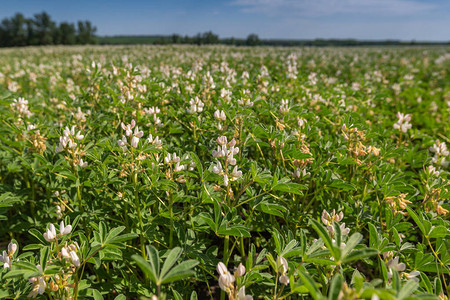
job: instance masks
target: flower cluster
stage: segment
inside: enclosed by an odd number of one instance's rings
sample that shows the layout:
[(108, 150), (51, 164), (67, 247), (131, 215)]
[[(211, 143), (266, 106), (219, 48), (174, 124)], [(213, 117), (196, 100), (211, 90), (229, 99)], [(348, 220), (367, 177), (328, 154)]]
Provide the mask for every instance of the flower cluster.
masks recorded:
[[(330, 214), (325, 210), (323, 210), (322, 214), (321, 219), (323, 223), (327, 228), (331, 236), (333, 237), (335, 233), (335, 229), (333, 225), (333, 222), (339, 222), (343, 219), (344, 215), (342, 211), (338, 214), (337, 215), (334, 209), (333, 210), (332, 214)], [(350, 229), (345, 227), (345, 223), (343, 223), (339, 226), (341, 231), (341, 235), (348, 235), (350, 231)]]
[(289, 105), (289, 101), (285, 99), (282, 99), (281, 102), (280, 108), (279, 110), (281, 114), (285, 114), (289, 113), (290, 110)]
[(408, 123), (411, 121), (411, 115), (409, 114), (405, 114), (398, 112), (397, 114), (398, 122), (393, 125), (394, 129), (399, 130), (404, 133), (406, 133), (408, 129), (410, 129), (412, 128), (412, 124)]
[(221, 121), (225, 121), (226, 120), (226, 116), (224, 111), (223, 110), (219, 111), (221, 110), (217, 110), (214, 112), (214, 116), (218, 121), (218, 129), (220, 130), (224, 129), (223, 128)]
[(433, 154), (434, 152), (434, 156), (432, 159), (432, 163), (439, 166), (446, 167), (449, 165), (449, 161), (446, 160), (446, 158), (450, 153), (445, 142), (441, 142), (438, 140), (436, 140), (435, 144), (431, 147), (429, 149)]
[(11, 269), (12, 268), (13, 256), (15, 252), (16, 252), (18, 247), (16, 243), (10, 242), (8, 245), (7, 251), (3, 251), (2, 255), (0, 255), (0, 262), (2, 262), (4, 263), (3, 268), (7, 268)]
[[(239, 148), (234, 146), (237, 144), (234, 138), (227, 144), (227, 136), (222, 136), (216, 139), (218, 144), (217, 150), (213, 150), (212, 153), (213, 157), (217, 159), (217, 162), (215, 166), (213, 166), (213, 172), (223, 177), (225, 187), (228, 186), (230, 180), (233, 181), (241, 177), (243, 172), (237, 169), (235, 156), (239, 152)], [(235, 166), (230, 174), (227, 169), (228, 165)], [(220, 160), (221, 158), (223, 165), (222, 164)]]
[[(143, 136), (143, 131), (139, 131), (139, 129), (134, 119), (132, 119), (131, 124), (125, 125), (122, 121), (121, 126), (124, 131), (125, 131), (125, 135), (122, 136), (122, 139), (118, 141), (118, 145), (122, 148), (123, 152), (126, 152), (128, 148), (127, 147), (128, 144), (127, 137), (131, 137), (130, 145), (134, 148), (137, 148), (139, 143), (139, 139)], [(133, 131), (133, 127), (134, 129), (134, 134)]]
[(23, 136), (27, 139), (28, 139), (31, 144), (31, 150), (38, 153), (42, 154), (46, 149), (46, 147), (47, 147), (45, 143), (46, 139), (44, 136), (42, 136), (39, 129), (36, 129), (36, 126), (33, 124), (28, 124), (27, 126), (27, 130), (23, 132)]
[(188, 112), (192, 114), (198, 113), (202, 112), (204, 107), (204, 103), (196, 96), (195, 98), (190, 100), (189, 102), (190, 106), (190, 109), (188, 109)]
[(217, 271), (219, 274), (219, 280), (218, 280), (220, 288), (228, 294), (229, 299), (244, 300), (251, 300), (254, 298), (250, 295), (246, 295), (245, 290), (245, 285), (242, 285), (239, 289), (239, 286), (235, 288), (234, 282), (235, 284), (236, 279), (245, 275), (246, 270), (243, 264), (240, 263), (233, 276), (228, 270), (224, 263), (219, 262), (217, 266)]
[(72, 226), (70, 225), (65, 226), (64, 223), (64, 221), (61, 221), (60, 226), (60, 230), (59, 234), (56, 233), (56, 229), (54, 225), (52, 224), (50, 224), (47, 230), (43, 235), (46, 241), (51, 242), (56, 241), (58, 237), (60, 237), (69, 234), (72, 230)]
[(79, 267), (81, 264), (80, 260), (76, 252), (77, 251), (79, 247), (78, 247), (77, 243), (75, 243), (68, 245), (66, 244), (61, 250), (61, 256), (66, 259), (70, 260), (71, 262), (75, 267)]
[(76, 140), (80, 141), (85, 137), (81, 133), (81, 131), (78, 131), (75, 133), (76, 126), (75, 125), (70, 128), (66, 127), (62, 135), (59, 140), (59, 145), (55, 147), (55, 151), (58, 152), (66, 151), (72, 155), (72, 158), (66, 157), (74, 166), (78, 165), (83, 168), (87, 167), (88, 163), (82, 160), (82, 156), (84, 156), (84, 151), (81, 151), (80, 147), (76, 147), (79, 145), (75, 142)]
[(33, 114), (30, 112), (28, 104), (28, 101), (21, 97), (19, 97), (18, 100), (16, 99), (13, 100), (13, 103), (11, 103), (11, 107), (19, 116), (19, 118), (28, 117), (32, 116)]
[(289, 283), (289, 278), (286, 274), (288, 273), (289, 268), (287, 260), (282, 256), (279, 256), (277, 259), (277, 271), (278, 271), (282, 274), (279, 279), (280, 283), (281, 283), (287, 286)]
[(148, 108), (144, 108), (145, 113), (149, 114), (149, 115), (153, 116), (153, 121), (156, 126), (162, 126), (161, 120), (160, 119), (157, 115), (159, 112), (160, 114), (160, 109), (157, 107), (152, 107)]

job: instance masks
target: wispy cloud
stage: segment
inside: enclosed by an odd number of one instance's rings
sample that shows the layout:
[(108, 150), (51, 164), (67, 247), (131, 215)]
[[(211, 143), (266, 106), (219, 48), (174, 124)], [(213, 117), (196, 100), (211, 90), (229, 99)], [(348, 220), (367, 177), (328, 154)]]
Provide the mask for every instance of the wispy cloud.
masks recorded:
[(241, 7), (241, 11), (251, 13), (260, 13), (272, 16), (280, 16), (278, 15), (290, 16), (297, 15), (295, 16), (316, 17), (329, 16), (341, 14), (352, 14), (376, 16), (411, 16), (432, 11), (437, 8), (434, 4), (408, 0), (233, 0), (230, 4)]

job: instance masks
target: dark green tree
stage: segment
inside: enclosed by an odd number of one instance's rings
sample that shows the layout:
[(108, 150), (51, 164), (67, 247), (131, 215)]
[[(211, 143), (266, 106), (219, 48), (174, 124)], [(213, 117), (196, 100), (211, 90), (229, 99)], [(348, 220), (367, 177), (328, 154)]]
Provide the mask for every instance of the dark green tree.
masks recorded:
[(78, 21), (78, 22), (77, 43), (82, 44), (96, 44), (95, 33), (97, 29), (93, 26), (92, 25), (90, 21)]
[(38, 41), (38, 45), (49, 45), (54, 44), (57, 33), (56, 26), (55, 22), (52, 21), (50, 16), (45, 12), (39, 14), (35, 14), (34, 19), (34, 27), (35, 35)]
[(65, 22), (62, 22), (59, 26), (59, 42), (62, 44), (67, 45), (71, 45), (75, 44), (77, 40), (76, 31), (74, 24)]
[(260, 44), (260, 40), (258, 36), (259, 35), (254, 34), (250, 34), (247, 38), (246, 41), (246, 45), (249, 46), (255, 46)]

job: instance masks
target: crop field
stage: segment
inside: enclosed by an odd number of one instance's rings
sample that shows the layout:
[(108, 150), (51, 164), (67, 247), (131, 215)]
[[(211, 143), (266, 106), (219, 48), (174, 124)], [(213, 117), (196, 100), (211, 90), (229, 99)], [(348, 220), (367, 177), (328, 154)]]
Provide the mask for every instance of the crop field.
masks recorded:
[(280, 299), (348, 300), (353, 299), (448, 299), (450, 288), (450, 153), (450, 47), (289, 48), (205, 46), (119, 46), (53, 47), (0, 49), (0, 299), (229, 299), (233, 300)]

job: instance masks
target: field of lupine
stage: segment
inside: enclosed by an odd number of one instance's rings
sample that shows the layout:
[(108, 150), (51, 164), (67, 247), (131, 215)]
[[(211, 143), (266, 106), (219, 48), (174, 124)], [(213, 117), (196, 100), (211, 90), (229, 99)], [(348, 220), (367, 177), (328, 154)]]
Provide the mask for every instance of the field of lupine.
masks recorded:
[(449, 182), (450, 112), (450, 48), (253, 48), (169, 46), (136, 46), (132, 47), (64, 47), (0, 49), (0, 299), (36, 298), (41, 299), (258, 299), (448, 299), (450, 288), (450, 186)]

